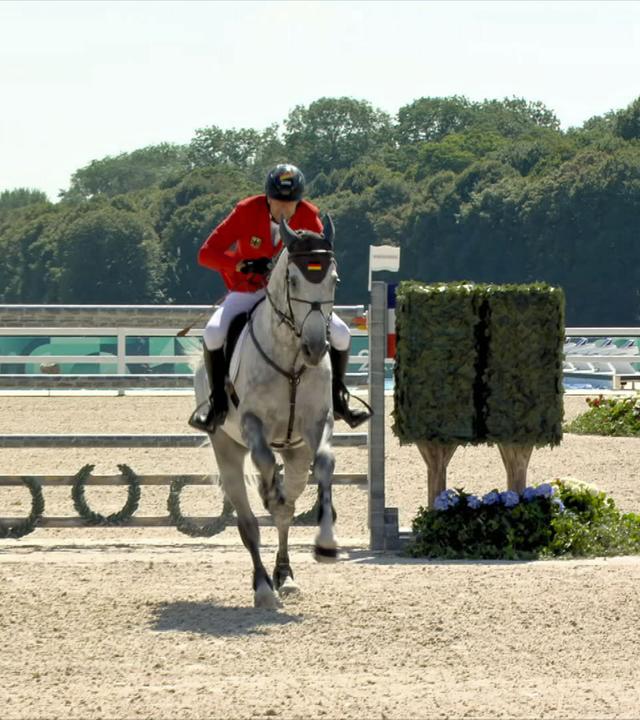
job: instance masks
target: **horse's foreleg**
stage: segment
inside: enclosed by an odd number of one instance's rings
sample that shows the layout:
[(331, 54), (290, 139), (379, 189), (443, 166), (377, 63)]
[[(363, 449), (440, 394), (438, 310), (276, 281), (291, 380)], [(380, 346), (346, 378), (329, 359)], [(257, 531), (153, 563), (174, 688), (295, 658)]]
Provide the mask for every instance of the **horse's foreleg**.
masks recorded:
[(307, 446), (294, 449), (284, 450), (280, 453), (284, 462), (285, 473), (284, 478), (284, 490), (286, 501), (278, 510), (274, 516), (278, 532), (279, 544), (273, 576), (274, 585), (281, 595), (292, 595), (298, 593), (300, 589), (294, 579), (288, 552), (288, 541), (289, 531), (295, 512), (295, 503), (308, 483), (311, 455)]
[(223, 490), (235, 508), (238, 521), (238, 529), (244, 545), (250, 553), (253, 563), (253, 579), (254, 603), (256, 607), (275, 608), (279, 606), (279, 601), (273, 590), (273, 585), (260, 556), (260, 533), (257, 520), (252, 511), (247, 494), (244, 476), (244, 460), (247, 450), (220, 431), (215, 433), (212, 440), (220, 472)]
[(317, 561), (331, 561), (336, 559), (338, 554), (338, 546), (334, 530), (334, 520), (332, 502), (332, 478), (335, 465), (335, 457), (332, 449), (331, 442), (333, 431), (333, 418), (330, 412), (325, 421), (317, 430), (316, 439), (319, 434), (319, 440), (315, 446), (317, 448), (314, 457), (312, 473), (318, 485), (319, 512), (318, 517), (319, 531), (315, 543), (315, 556)]
[(278, 506), (285, 502), (282, 486), (282, 480), (277, 471), (275, 455), (266, 440), (262, 421), (252, 413), (245, 413), (241, 419), (241, 429), (243, 438), (249, 449), (253, 463), (258, 469), (261, 477), (260, 486), (260, 492), (265, 508), (274, 515)]

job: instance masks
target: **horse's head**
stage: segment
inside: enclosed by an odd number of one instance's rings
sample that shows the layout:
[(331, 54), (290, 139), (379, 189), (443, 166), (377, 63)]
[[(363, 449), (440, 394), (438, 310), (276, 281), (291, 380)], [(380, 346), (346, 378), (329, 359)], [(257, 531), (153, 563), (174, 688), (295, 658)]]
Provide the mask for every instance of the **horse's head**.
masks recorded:
[(313, 366), (319, 363), (329, 348), (328, 333), (338, 275), (333, 247), (334, 227), (331, 218), (327, 215), (322, 234), (304, 230), (293, 231), (284, 218), (280, 224), (280, 234), (284, 247), (269, 281), (268, 290), (272, 304), (282, 321), (288, 324), (299, 340), (300, 350), (305, 364)]

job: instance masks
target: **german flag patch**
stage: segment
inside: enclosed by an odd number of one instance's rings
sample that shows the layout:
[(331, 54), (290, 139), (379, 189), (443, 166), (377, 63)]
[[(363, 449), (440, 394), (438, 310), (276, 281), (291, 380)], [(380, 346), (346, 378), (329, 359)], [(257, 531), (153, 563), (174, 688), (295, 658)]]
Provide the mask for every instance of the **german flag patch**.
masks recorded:
[(290, 257), (290, 261), (300, 270), (306, 280), (315, 284), (322, 282), (335, 259), (332, 252), (319, 252), (299, 253), (293, 252)]

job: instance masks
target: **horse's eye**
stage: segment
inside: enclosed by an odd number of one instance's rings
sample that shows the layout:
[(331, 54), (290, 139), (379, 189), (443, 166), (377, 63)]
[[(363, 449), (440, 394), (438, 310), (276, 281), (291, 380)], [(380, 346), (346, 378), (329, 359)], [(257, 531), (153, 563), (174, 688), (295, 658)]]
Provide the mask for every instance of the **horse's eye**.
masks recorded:
[(290, 284), (291, 288), (295, 290), (298, 286), (298, 282), (297, 277), (293, 276), (290, 279)]

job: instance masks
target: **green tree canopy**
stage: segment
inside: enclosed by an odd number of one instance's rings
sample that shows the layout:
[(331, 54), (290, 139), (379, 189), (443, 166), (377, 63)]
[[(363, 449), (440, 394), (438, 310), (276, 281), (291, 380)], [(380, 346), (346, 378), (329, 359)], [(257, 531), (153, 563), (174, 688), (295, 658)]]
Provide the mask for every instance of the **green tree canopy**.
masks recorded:
[(148, 188), (172, 176), (184, 174), (190, 167), (187, 148), (179, 145), (165, 143), (151, 146), (128, 153), (122, 153), (114, 157), (108, 156), (100, 160), (95, 160), (72, 174), (70, 189), (62, 195), (67, 200), (84, 199), (101, 194), (113, 196)]
[(339, 98), (322, 98), (305, 107), (301, 105), (292, 110), (285, 122), (286, 131), (284, 135), (285, 149), (290, 161), (302, 167), (309, 179), (322, 172), (327, 172), (348, 167), (385, 140), (390, 130), (391, 120), (387, 114), (373, 107), (368, 102), (346, 97)]
[(130, 213), (107, 207), (80, 214), (70, 225), (59, 226), (54, 234), (47, 239), (54, 247), (50, 270), (55, 290), (53, 302), (68, 303), (94, 303), (98, 297), (102, 303), (139, 303), (150, 302), (158, 299), (157, 291), (159, 284), (159, 245), (152, 228)]
[(625, 140), (640, 140), (640, 96), (625, 109), (619, 112), (616, 116), (614, 126), (614, 133)]
[(198, 130), (188, 146), (163, 144), (93, 161), (76, 172), (62, 202), (49, 203), (41, 191), (21, 188), (0, 194), (0, 298), (5, 302), (212, 302), (225, 290), (218, 275), (197, 265), (197, 251), (209, 233), (242, 197), (262, 191), (266, 171), (280, 161), (298, 163), (308, 179), (308, 197), (325, 213), (331, 211), (336, 225), (336, 249), (341, 280), (336, 299), (344, 304), (365, 303), (369, 244), (392, 243), (402, 248), (399, 278), (433, 281), (468, 280), (503, 283), (545, 281), (565, 288), (568, 322), (573, 325), (636, 325), (640, 320), (640, 245), (637, 241), (640, 194), (639, 98), (622, 110), (612, 110), (564, 133), (553, 112), (542, 104), (521, 98), (475, 101), (455, 96), (420, 98), (402, 107), (393, 119), (364, 100), (326, 97), (292, 110), (280, 129), (276, 124), (265, 129), (222, 129), (214, 124)]
[(43, 203), (48, 203), (48, 199), (45, 193), (39, 190), (31, 188), (16, 188), (18, 189), (7, 190), (0, 192), (0, 213), (34, 204)]

